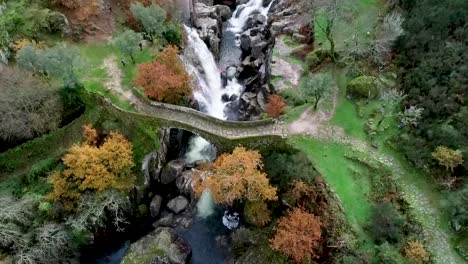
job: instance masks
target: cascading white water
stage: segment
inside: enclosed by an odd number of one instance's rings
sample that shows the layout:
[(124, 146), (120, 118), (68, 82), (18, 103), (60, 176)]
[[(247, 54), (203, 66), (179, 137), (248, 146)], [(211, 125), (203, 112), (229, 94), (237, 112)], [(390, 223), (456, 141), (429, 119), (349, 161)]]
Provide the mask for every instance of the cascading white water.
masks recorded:
[[(221, 71), (216, 63), (213, 55), (195, 30), (188, 27), (184, 27), (187, 33), (188, 41), (187, 54), (184, 58), (187, 70), (192, 77), (196, 82), (196, 89), (193, 89), (193, 96), (200, 106), (200, 110), (214, 117), (225, 120), (228, 119), (224, 111), (228, 102), (223, 102), (223, 95), (230, 97), (234, 95), (238, 98), (243, 91), (244, 87), (240, 84), (236, 78), (230, 78), (227, 82), (226, 88), (222, 86)], [(248, 3), (238, 6), (234, 12), (232, 18), (227, 21), (228, 24), (227, 29), (235, 34), (241, 33), (249, 16), (256, 11), (266, 16), (273, 0), (267, 7), (263, 7), (263, 0), (250, 0)], [(194, 162), (198, 160), (203, 160), (212, 161), (215, 157), (215, 152), (213, 146), (207, 141), (200, 137), (196, 136), (190, 139), (188, 150), (185, 155), (185, 159), (189, 162)], [(214, 204), (209, 191), (205, 191), (202, 195), (197, 205), (199, 216), (206, 217), (213, 213)], [(239, 43), (232, 43), (232, 46), (239, 46)]]
[(238, 33), (242, 32), (246, 22), (250, 15), (254, 13), (254, 12), (258, 12), (266, 17), (267, 17), (268, 12), (273, 2), (272, 0), (267, 7), (263, 7), (263, 0), (251, 0), (244, 4), (237, 6), (232, 16), (228, 21), (229, 25), (227, 30)]

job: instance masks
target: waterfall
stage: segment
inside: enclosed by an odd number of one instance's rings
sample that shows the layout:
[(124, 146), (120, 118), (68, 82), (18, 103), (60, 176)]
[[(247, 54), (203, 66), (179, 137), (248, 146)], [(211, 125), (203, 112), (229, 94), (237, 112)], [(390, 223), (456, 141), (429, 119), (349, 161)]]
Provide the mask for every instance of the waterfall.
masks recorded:
[[(240, 57), (233, 60), (231, 65), (222, 65), (223, 69), (218, 66), (212, 54), (203, 40), (201, 39), (196, 30), (185, 26), (185, 30), (187, 34), (188, 42), (183, 58), (187, 70), (195, 83), (193, 90), (193, 97), (197, 102), (201, 111), (209, 115), (224, 120), (228, 119), (225, 110), (227, 103), (223, 98), (232, 98), (233, 94), (237, 98), (239, 98), (244, 88), (235, 77), (228, 78), (226, 86), (224, 88), (221, 77), (221, 71), (226, 70), (226, 66), (230, 66), (239, 64)], [(234, 12), (232, 17), (227, 21), (225, 33), (229, 32), (230, 36), (236, 36), (226, 38), (227, 42), (227, 46), (239, 50), (239, 33), (241, 33), (249, 17), (256, 12), (266, 16), (270, 8), (273, 1), (266, 7), (263, 7), (263, 0), (251, 0), (245, 4), (239, 5)], [(194, 162), (200, 160), (213, 161), (216, 156), (215, 148), (207, 141), (199, 136), (190, 138), (188, 150), (185, 155), (186, 162)], [(204, 191), (197, 205), (199, 216), (206, 217), (213, 213), (214, 204), (209, 191)], [(233, 53), (228, 50), (223, 53), (225, 54)]]
[(271, 7), (273, 0), (269, 4), (267, 7), (263, 7), (263, 0), (251, 0), (244, 4), (237, 6), (231, 18), (228, 20), (229, 26), (227, 30), (237, 33), (241, 33), (248, 19), (253, 13), (258, 12), (266, 17), (267, 17), (268, 12)]

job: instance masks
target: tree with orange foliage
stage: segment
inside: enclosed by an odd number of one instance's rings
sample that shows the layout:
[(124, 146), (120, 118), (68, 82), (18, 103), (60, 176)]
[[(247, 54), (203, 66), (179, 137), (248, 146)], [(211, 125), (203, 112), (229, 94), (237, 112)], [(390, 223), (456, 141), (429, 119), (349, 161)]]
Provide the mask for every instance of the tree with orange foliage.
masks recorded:
[(321, 230), (322, 222), (315, 216), (307, 212), (300, 208), (295, 208), (289, 212), (287, 216), (280, 217), (275, 236), (270, 240), (272, 249), (288, 256), (296, 263), (302, 263), (306, 261), (310, 261), (319, 257), (317, 254), (317, 250), (320, 244), (321, 236)]
[(190, 78), (178, 57), (178, 49), (173, 46), (167, 46), (158, 56), (154, 62), (146, 63), (137, 65), (138, 67), (138, 73), (134, 81), (135, 84), (144, 88), (145, 95), (152, 99), (163, 102), (177, 104), (181, 102), (183, 98), (190, 94)]
[(133, 158), (132, 145), (122, 134), (115, 132), (111, 132), (100, 146), (88, 144), (96, 142), (96, 138), (93, 138), (95, 131), (89, 126), (85, 126), (84, 134), (85, 140), (84, 144), (72, 146), (63, 158), (63, 162), (66, 168), (63, 172), (54, 172), (49, 179), (53, 186), (53, 190), (48, 197), (52, 200), (62, 202), (67, 209), (71, 210), (75, 208), (79, 201), (81, 194), (87, 191), (100, 192), (110, 189), (116, 189), (120, 191), (126, 191), (134, 185), (135, 177), (131, 171), (134, 166)]
[(285, 101), (284, 101), (283, 97), (277, 94), (273, 94), (268, 97), (268, 102), (266, 107), (266, 111), (269, 116), (273, 118), (277, 118), (283, 114), (284, 112), (284, 108), (286, 105)]
[(314, 200), (317, 195), (316, 193), (311, 186), (306, 183), (302, 181), (295, 180), (291, 183), (291, 187), (286, 194), (286, 197), (291, 200), (291, 204), (296, 204), (301, 207), (305, 207), (309, 203), (310, 203)]
[(97, 144), (98, 136), (97, 130), (93, 128), (91, 124), (87, 124), (83, 126), (83, 135), (84, 141), (87, 145), (91, 145), (92, 146)]
[(201, 176), (195, 184), (195, 193), (200, 196), (205, 188), (209, 188), (215, 202), (219, 204), (232, 205), (235, 201), (245, 199), (251, 202), (257, 202), (272, 201), (277, 199), (276, 188), (270, 185), (266, 174), (261, 171), (263, 164), (261, 159), (261, 155), (258, 151), (252, 150), (248, 150), (243, 147), (236, 147), (231, 154), (222, 154), (211, 164), (206, 164), (202, 169), (207, 177), (203, 181)]

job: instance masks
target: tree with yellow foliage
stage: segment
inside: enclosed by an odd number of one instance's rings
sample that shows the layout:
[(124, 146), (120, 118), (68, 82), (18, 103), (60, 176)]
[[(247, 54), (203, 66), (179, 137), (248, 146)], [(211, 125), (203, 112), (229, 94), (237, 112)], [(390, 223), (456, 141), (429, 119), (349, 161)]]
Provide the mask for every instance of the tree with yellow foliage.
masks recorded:
[(404, 252), (407, 258), (411, 260), (411, 263), (419, 264), (428, 263), (430, 259), (430, 255), (426, 250), (420, 241), (415, 240), (413, 241), (409, 241), (405, 247)]
[(261, 171), (263, 165), (260, 152), (253, 150), (248, 150), (243, 147), (236, 147), (231, 154), (222, 154), (211, 164), (207, 164), (202, 169), (207, 179), (199, 178), (195, 185), (195, 192), (200, 196), (205, 188), (209, 188), (216, 203), (227, 205), (231, 205), (236, 201), (244, 199), (251, 202), (255, 202), (272, 201), (277, 199), (277, 189), (271, 186), (266, 174)]
[(445, 170), (450, 170), (452, 173), (456, 167), (462, 164), (463, 164), (463, 155), (461, 151), (459, 150), (454, 150), (444, 146), (438, 146), (432, 153), (433, 158), (434, 158), (438, 161), (439, 165), (443, 166), (447, 169)]
[(94, 145), (96, 141), (91, 138), (89, 134), (93, 134), (91, 127), (85, 126), (84, 132), (85, 142), (80, 145), (76, 145), (71, 147), (63, 158), (63, 162), (66, 168), (63, 172), (54, 172), (49, 179), (53, 186), (53, 191), (48, 195), (51, 200), (62, 202), (66, 208), (70, 210), (76, 207), (82, 193), (87, 191), (98, 192), (102, 192), (109, 189), (116, 189), (120, 191), (126, 191), (134, 185), (135, 177), (131, 171), (134, 166), (132, 147), (131, 143), (121, 134), (116, 132), (112, 132), (105, 139), (102, 145)]

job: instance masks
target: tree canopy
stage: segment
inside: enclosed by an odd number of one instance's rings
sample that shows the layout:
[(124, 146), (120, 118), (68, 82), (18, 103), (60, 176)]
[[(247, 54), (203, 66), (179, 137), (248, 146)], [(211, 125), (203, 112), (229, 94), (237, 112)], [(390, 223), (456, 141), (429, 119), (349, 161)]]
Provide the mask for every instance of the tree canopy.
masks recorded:
[(53, 191), (49, 194), (49, 198), (53, 200), (62, 202), (67, 209), (71, 209), (75, 208), (79, 201), (81, 194), (87, 191), (98, 192), (102, 192), (109, 189), (115, 189), (121, 191), (126, 191), (134, 185), (135, 177), (132, 173), (132, 168), (134, 167), (132, 145), (122, 134), (115, 132), (111, 132), (100, 146), (89, 144), (96, 141), (90, 139), (89, 127), (85, 127), (85, 137), (86, 141), (82, 144), (73, 146), (69, 149), (67, 154), (63, 158), (63, 162), (66, 168), (63, 172), (54, 172), (51, 176), (50, 181), (53, 186)]
[(203, 168), (206, 174), (207, 178), (196, 183), (195, 190), (199, 196), (205, 188), (209, 188), (216, 203), (220, 204), (231, 205), (236, 201), (245, 200), (252, 202), (272, 201), (277, 199), (276, 192), (276, 188), (271, 186), (267, 177), (261, 170), (263, 166), (260, 152), (253, 150), (248, 150), (243, 147), (236, 147), (231, 154), (221, 154), (212, 164), (208, 164)]
[(63, 110), (62, 103), (58, 91), (45, 82), (37, 78), (33, 77), (29, 73), (13, 67), (4, 67), (0, 72), (0, 140), (14, 142), (29, 139), (55, 129), (58, 128), (61, 122)]
[(190, 78), (180, 60), (178, 56), (177, 48), (173, 46), (168, 46), (158, 55), (155, 61), (147, 63), (138, 64), (138, 72), (134, 81), (136, 85), (143, 87), (145, 94), (150, 98), (158, 101), (175, 104), (181, 103), (184, 98), (190, 94)]
[(281, 217), (278, 223), (275, 236), (270, 240), (272, 249), (281, 252), (293, 259), (295, 263), (303, 263), (307, 261), (311, 261), (317, 258), (318, 254), (317, 250), (320, 244), (320, 240), (322, 239), (322, 235), (321, 230), (322, 224), (318, 218), (312, 214), (308, 213), (302, 209), (298, 208), (294, 208), (285, 216)]

